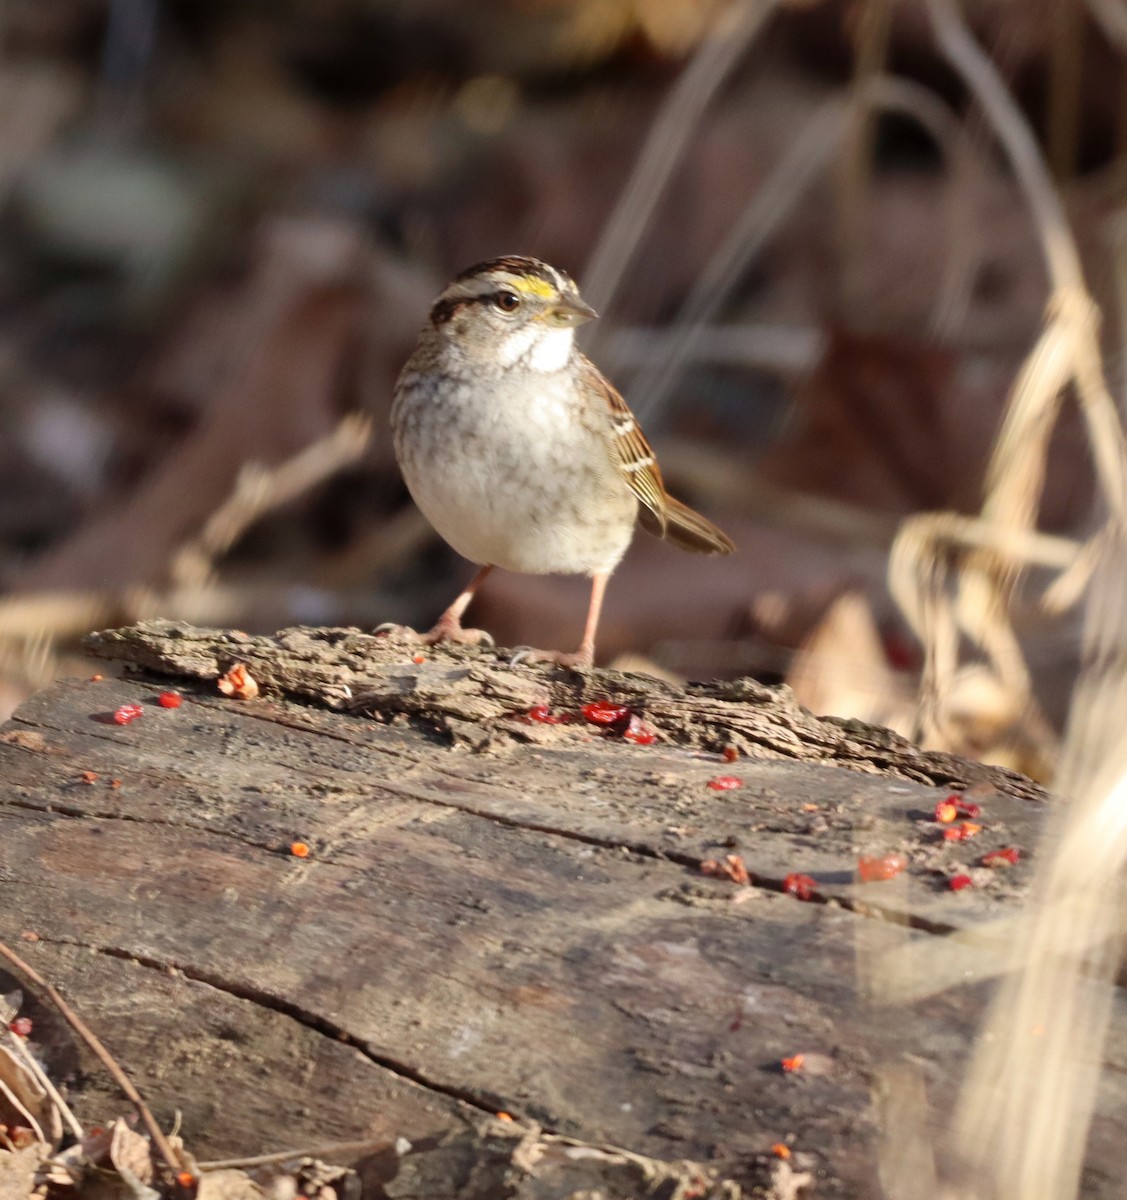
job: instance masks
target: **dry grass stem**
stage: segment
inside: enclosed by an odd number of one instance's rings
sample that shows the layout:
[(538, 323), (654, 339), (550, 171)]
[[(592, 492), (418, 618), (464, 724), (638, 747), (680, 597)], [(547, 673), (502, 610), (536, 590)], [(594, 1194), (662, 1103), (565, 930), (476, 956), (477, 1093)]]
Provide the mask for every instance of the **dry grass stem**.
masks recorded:
[[(957, 665), (960, 633), (978, 647), (1017, 706), (1034, 712), (1029, 675), (1008, 615), (1013, 590), (1025, 563), (1024, 555), (1001, 547), (1007, 538), (1017, 547), (1035, 526), (1044, 483), (1049, 441), (1067, 388), (1074, 387), (1085, 420), (1100, 488), (1113, 520), (1123, 523), (1127, 515), (1127, 456), (1119, 417), (1104, 378), (1098, 336), (1098, 311), (1085, 287), (1076, 246), (1033, 134), (990, 59), (976, 43), (951, 0), (925, 0), (939, 45), (976, 96), (1005, 150), (1036, 221), (1052, 285), (1044, 330), (1018, 374), (986, 475), (982, 520), (998, 530), (996, 546), (975, 545), (965, 537), (971, 527), (944, 517), (928, 525), (917, 519), (907, 523), (892, 553), (889, 584), (924, 641), (925, 659), (920, 728), (942, 736), (944, 712)], [(1066, 582), (1046, 595), (1055, 606), (1075, 595), (1091, 558), (1074, 557), (1060, 568), (1069, 572)]]
[(677, 318), (672, 336), (667, 339), (665, 352), (633, 384), (634, 406), (642, 414), (658, 412), (670, 395), (681, 365), (692, 356), (695, 339), (712, 319), (756, 255), (790, 213), (796, 201), (826, 165), (845, 128), (849, 110), (835, 97), (820, 107), (753, 198), (727, 238), (703, 269)]
[(184, 1170), (186, 1164), (183, 1157), (173, 1147), (140, 1094), (120, 1066), (102, 1043), (56, 989), (22, 958), (0, 941), (0, 955), (10, 963), (20, 975), (43, 990), (62, 1017), (104, 1066), (136, 1109), (148, 1132), (154, 1146), (174, 1179)]
[(1086, 0), (1086, 6), (1088, 11), (1099, 26), (1106, 39), (1121, 52), (1127, 53), (1127, 4), (1122, 0)]
[(21, 1038), (13, 1036), (6, 1042), (7, 1048), (18, 1057), (23, 1065), (34, 1077), (38, 1083), (49, 1096), (59, 1115), (77, 1139), (82, 1140), (85, 1134), (79, 1122), (46, 1072)]
[[(664, 340), (664, 352), (654, 358), (632, 387), (634, 407), (644, 414), (658, 413), (669, 398), (684, 363), (698, 356), (697, 344), (758, 253), (788, 217), (799, 199), (828, 163), (849, 126), (852, 111), (837, 98), (824, 102), (754, 197), (726, 239), (703, 269), (675, 320), (671, 335)], [(919, 121), (956, 166), (946, 192), (948, 228), (952, 247), (962, 247), (950, 255), (932, 318), (933, 327), (946, 333), (958, 323), (964, 310), (978, 256), (976, 238), (967, 235), (973, 223), (970, 205), (974, 190), (967, 187), (968, 176), (979, 170), (971, 143), (948, 108), (929, 90), (906, 80), (882, 76), (869, 81), (860, 99), (869, 106), (904, 113)]]
[(330, 434), (273, 468), (251, 463), (244, 466), (238, 475), (234, 491), (206, 522), (197, 537), (176, 552), (170, 564), (169, 575), (174, 587), (199, 586), (210, 579), (216, 559), (226, 552), (251, 525), (270, 511), (290, 503), (362, 456), (371, 439), (372, 425), (370, 417), (350, 413)]
[(600, 311), (609, 309), (642, 242), (671, 177), (684, 161), (686, 148), (710, 102), (742, 59), (776, 5), (776, 0), (735, 0), (701, 43), (689, 65), (683, 71), (657, 117), (641, 151), (629, 181), (601, 235), (582, 278), (585, 297)]
[(387, 1149), (391, 1144), (385, 1139), (377, 1141), (372, 1140), (330, 1143), (314, 1147), (268, 1153), (254, 1156), (196, 1163), (197, 1169), (202, 1173), (233, 1169), (252, 1170), (259, 1167), (287, 1163), (304, 1159), (326, 1159), (333, 1156), (348, 1155), (352, 1160)]
[(1118, 538), (1095, 578), (1084, 632), (1087, 667), (1074, 698), (1059, 786), (1072, 802), (1060, 809), (1042, 844), (1036, 903), (1027, 917), (1028, 934), (1012, 944), (1012, 972), (997, 993), (965, 1083), (955, 1122), (959, 1146), (974, 1175), (996, 1180), (995, 1195), (1033, 1200), (1057, 1200), (1076, 1195), (1120, 958), (1124, 867), (1127, 862), (1127, 746), (1122, 737), (1122, 714), (1127, 708), (1127, 666), (1122, 655), (1127, 636), (1127, 546)]

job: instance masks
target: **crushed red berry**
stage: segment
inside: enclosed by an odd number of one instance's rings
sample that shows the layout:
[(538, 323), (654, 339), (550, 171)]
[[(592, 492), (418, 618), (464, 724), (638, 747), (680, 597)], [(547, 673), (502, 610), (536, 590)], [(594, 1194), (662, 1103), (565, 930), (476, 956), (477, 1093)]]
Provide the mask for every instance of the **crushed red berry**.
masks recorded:
[(616, 724), (624, 720), (631, 715), (629, 707), (624, 705), (617, 705), (605, 700), (599, 700), (584, 705), (582, 711), (583, 717), (589, 722), (597, 725), (608, 726)]
[(797, 873), (790, 873), (784, 878), (783, 891), (801, 900), (809, 900), (813, 894), (816, 887), (815, 881), (808, 875)]
[(904, 856), (895, 854), (889, 854), (878, 857), (871, 857), (861, 856), (858, 862), (858, 874), (861, 882), (867, 883), (891, 879), (903, 871), (907, 865)]
[(119, 707), (113, 712), (113, 721), (118, 724), (125, 725), (139, 718), (143, 715), (143, 710), (140, 704), (127, 704)]
[(32, 1019), (25, 1017), (17, 1017), (9, 1023), (8, 1027), (11, 1033), (19, 1037), (27, 1039), (31, 1035), (33, 1026)]
[(622, 735), (624, 739), (639, 745), (651, 745), (657, 740), (657, 734), (643, 719), (635, 715), (631, 715), (627, 726)]
[(723, 775), (712, 778), (707, 785), (710, 789), (719, 791), (732, 790), (742, 786), (743, 781), (740, 777), (728, 775)]
[(973, 820), (982, 816), (982, 808), (977, 804), (954, 798), (954, 802), (958, 810), (959, 816)]
[(981, 864), (988, 867), (1015, 865), (1020, 861), (1020, 849), (1010, 846), (986, 853), (982, 856)]
[(959, 874), (952, 877), (948, 880), (948, 886), (950, 890), (957, 892), (973, 886), (973, 882), (970, 876), (966, 874)]
[(180, 707), (183, 701), (183, 698), (180, 693), (173, 691), (164, 691), (158, 695), (158, 704), (162, 707), (172, 709)]
[(971, 839), (981, 832), (982, 826), (965, 820), (959, 825), (948, 828), (943, 831), (943, 837), (945, 841), (960, 842)]
[(936, 804), (934, 812), (934, 819), (941, 824), (949, 824), (955, 820), (959, 814), (959, 809), (953, 797), (948, 797)]
[(550, 707), (546, 705), (537, 705), (530, 708), (527, 714), (529, 720), (536, 723), (553, 724), (563, 723), (566, 718), (551, 714)]

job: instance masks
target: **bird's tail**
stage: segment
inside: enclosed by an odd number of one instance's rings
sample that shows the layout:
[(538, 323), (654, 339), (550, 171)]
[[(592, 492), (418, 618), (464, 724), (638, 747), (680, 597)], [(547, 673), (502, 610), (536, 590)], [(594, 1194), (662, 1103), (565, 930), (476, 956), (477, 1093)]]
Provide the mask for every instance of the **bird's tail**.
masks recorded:
[(735, 544), (717, 526), (686, 505), (666, 493), (664, 508), (664, 523), (646, 510), (642, 510), (643, 525), (651, 532), (663, 537), (689, 552), (720, 555), (726, 555), (735, 551)]

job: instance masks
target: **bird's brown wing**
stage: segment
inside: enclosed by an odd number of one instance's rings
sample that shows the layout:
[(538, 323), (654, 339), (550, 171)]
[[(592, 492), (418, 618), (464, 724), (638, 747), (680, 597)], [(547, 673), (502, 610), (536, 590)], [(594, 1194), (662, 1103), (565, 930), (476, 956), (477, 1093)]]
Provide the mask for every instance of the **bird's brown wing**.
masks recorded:
[(729, 554), (735, 549), (734, 543), (720, 530), (705, 518), (667, 493), (655, 455), (639, 424), (621, 395), (587, 358), (579, 356), (582, 369), (582, 383), (589, 393), (603, 397), (609, 417), (612, 440), (618, 464), (631, 489), (641, 503), (640, 522), (647, 531), (672, 541), (684, 549), (698, 553)]

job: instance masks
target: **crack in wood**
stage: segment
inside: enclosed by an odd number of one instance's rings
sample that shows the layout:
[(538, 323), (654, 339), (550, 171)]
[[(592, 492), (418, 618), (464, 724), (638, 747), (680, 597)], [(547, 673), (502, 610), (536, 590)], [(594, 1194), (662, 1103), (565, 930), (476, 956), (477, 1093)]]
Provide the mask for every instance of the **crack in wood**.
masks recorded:
[[(558, 837), (571, 841), (604, 849), (625, 851), (653, 861), (674, 863), (700, 874), (704, 860), (700, 856), (674, 850), (660, 849), (643, 843), (629, 842), (609, 837), (522, 819), (493, 812), (398, 785), (385, 782), (379, 785), (378, 791), (388, 791), (400, 797), (456, 811), (493, 822), (501, 826)], [(957, 932), (959, 927), (947, 922), (935, 921), (916, 914), (849, 897), (824, 895), (814, 892), (808, 900), (799, 902), (839, 907), (863, 918), (879, 920), (936, 936), (944, 936)], [(749, 870), (750, 887), (774, 893), (789, 895), (783, 878), (760, 874)]]
[(235, 999), (247, 1002), (294, 1021), (305, 1029), (355, 1050), (374, 1065), (398, 1078), (421, 1087), (438, 1096), (457, 1101), (491, 1116), (502, 1110), (512, 1112), (509, 1102), (496, 1095), (481, 1095), (464, 1088), (441, 1083), (413, 1067), (375, 1049), (364, 1039), (348, 1032), (344, 1027), (293, 1002), (247, 985), (241, 985), (214, 973), (140, 954), (122, 947), (97, 945), (67, 938), (41, 936), (37, 939), (41, 944), (73, 947), (167, 975), (174, 972), (195, 983), (204, 985)]

